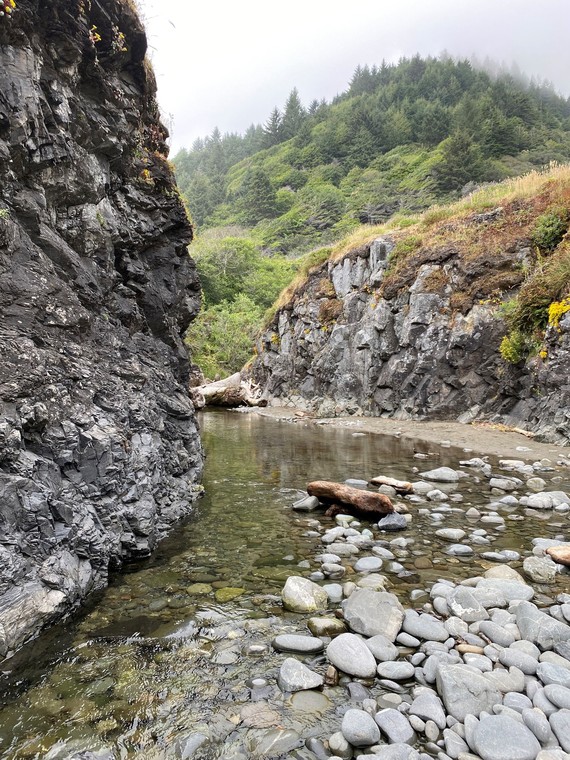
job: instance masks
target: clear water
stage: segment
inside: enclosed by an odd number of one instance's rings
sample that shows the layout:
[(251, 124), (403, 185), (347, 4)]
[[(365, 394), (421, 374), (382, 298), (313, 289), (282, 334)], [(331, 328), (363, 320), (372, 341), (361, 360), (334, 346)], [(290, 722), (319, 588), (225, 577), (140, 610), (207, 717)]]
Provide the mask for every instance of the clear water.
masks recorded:
[[(204, 482), (206, 493), (192, 518), (177, 528), (151, 559), (114, 578), (109, 588), (75, 619), (49, 631), (1, 666), (0, 748), (1, 758), (70, 758), (88, 750), (101, 758), (181, 758), (199, 731), (211, 740), (191, 756), (197, 760), (211, 758), (278, 757), (264, 747), (276, 740), (283, 757), (312, 758), (294, 737), (327, 737), (339, 726), (338, 708), (347, 701), (345, 686), (325, 687), (322, 694), (301, 694), (285, 699), (274, 683), (284, 655), (273, 652), (268, 644), (277, 632), (307, 631), (304, 617), (283, 613), (279, 601), (280, 590), (289, 574), (305, 575), (319, 567), (313, 558), (323, 549), (311, 523), (316, 517), (323, 529), (334, 523), (320, 514), (300, 515), (289, 508), (311, 479), (369, 478), (380, 473), (410, 480), (413, 467), (457, 466), (464, 453), (444, 448), (419, 461), (413, 452), (429, 450), (426, 444), (299, 423), (294, 424), (235, 412), (207, 412), (201, 420), (207, 462)], [(492, 545), (477, 547), (472, 559), (462, 560), (444, 554), (447, 543), (432, 536), (436, 528), (429, 516), (416, 516), (405, 537), (415, 539), (411, 549), (394, 551), (406, 570), (402, 579), (391, 573), (393, 590), (408, 604), (411, 589), (424, 588), (439, 577), (455, 578), (475, 575), (492, 565), (479, 557), (481, 550), (512, 548), (528, 554), (531, 537), (560, 535), (568, 517), (549, 513), (518, 522), (507, 520), (504, 532), (486, 525)], [(490, 501), (487, 486), (473, 477), (460, 488), (466, 499), (459, 507), (485, 507)], [(446, 527), (465, 527), (465, 516), (453, 511), (440, 523)], [(257, 703), (268, 712), (244, 719), (244, 707)], [(324, 672), (324, 657), (304, 660)], [(268, 686), (254, 686), (254, 678), (265, 678)], [(570, 487), (567, 482), (556, 484), (557, 489)], [(297, 566), (310, 559), (310, 567)]]

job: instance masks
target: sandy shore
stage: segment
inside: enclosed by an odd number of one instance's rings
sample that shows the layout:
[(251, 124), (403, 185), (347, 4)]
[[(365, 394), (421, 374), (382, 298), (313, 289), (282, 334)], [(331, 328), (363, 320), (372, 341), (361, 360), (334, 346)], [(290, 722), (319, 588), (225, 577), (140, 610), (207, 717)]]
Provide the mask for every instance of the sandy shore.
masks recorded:
[(570, 466), (570, 447), (538, 442), (520, 433), (498, 429), (484, 423), (464, 424), (456, 422), (399, 420), (384, 418), (362, 417), (353, 416), (324, 419), (314, 419), (305, 412), (286, 407), (267, 407), (255, 410), (257, 414), (274, 418), (295, 421), (300, 421), (340, 428), (348, 427), (357, 431), (388, 435), (396, 435), (403, 438), (418, 440), (436, 445), (442, 444), (469, 450), (475, 455), (487, 455), (496, 456), (502, 459), (516, 459), (532, 462), (547, 458), (555, 465)]

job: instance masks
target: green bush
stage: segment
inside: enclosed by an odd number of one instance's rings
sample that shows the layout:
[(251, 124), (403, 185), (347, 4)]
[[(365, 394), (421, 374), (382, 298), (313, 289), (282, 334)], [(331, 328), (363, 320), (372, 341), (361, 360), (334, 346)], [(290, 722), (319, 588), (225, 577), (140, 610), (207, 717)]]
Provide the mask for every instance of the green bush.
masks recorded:
[(568, 228), (568, 209), (561, 207), (555, 207), (538, 217), (536, 224), (531, 237), (533, 244), (540, 250), (545, 252), (552, 251), (559, 245)]

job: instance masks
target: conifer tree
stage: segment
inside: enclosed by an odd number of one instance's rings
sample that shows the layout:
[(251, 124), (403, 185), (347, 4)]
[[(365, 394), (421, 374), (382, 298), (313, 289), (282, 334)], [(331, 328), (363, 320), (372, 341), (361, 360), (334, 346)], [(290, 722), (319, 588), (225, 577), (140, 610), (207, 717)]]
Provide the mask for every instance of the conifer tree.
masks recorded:
[(282, 141), (282, 126), (283, 118), (280, 110), (275, 106), (263, 128), (264, 137), (265, 137), (264, 143), (265, 147), (271, 147)]
[(289, 139), (297, 134), (306, 118), (306, 112), (302, 105), (297, 88), (293, 88), (286, 101), (281, 127), (282, 135), (283, 140)]

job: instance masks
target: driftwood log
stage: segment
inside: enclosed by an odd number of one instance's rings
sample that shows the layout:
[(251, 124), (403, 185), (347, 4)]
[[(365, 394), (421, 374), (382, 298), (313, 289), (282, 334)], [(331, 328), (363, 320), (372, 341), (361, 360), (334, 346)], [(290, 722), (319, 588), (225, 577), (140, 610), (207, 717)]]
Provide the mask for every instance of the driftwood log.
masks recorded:
[(386, 495), (349, 487), (343, 484), (326, 481), (313, 481), (307, 487), (307, 491), (310, 496), (314, 496), (323, 504), (329, 507), (327, 514), (332, 516), (343, 511), (356, 516), (370, 519), (374, 519), (385, 515), (394, 512), (394, 506)]
[(245, 406), (267, 406), (267, 401), (261, 398), (261, 389), (249, 380), (242, 380), (240, 372), (235, 374), (223, 380), (197, 386), (190, 389), (190, 394), (196, 408), (202, 408), (206, 406), (214, 406), (230, 408)]

